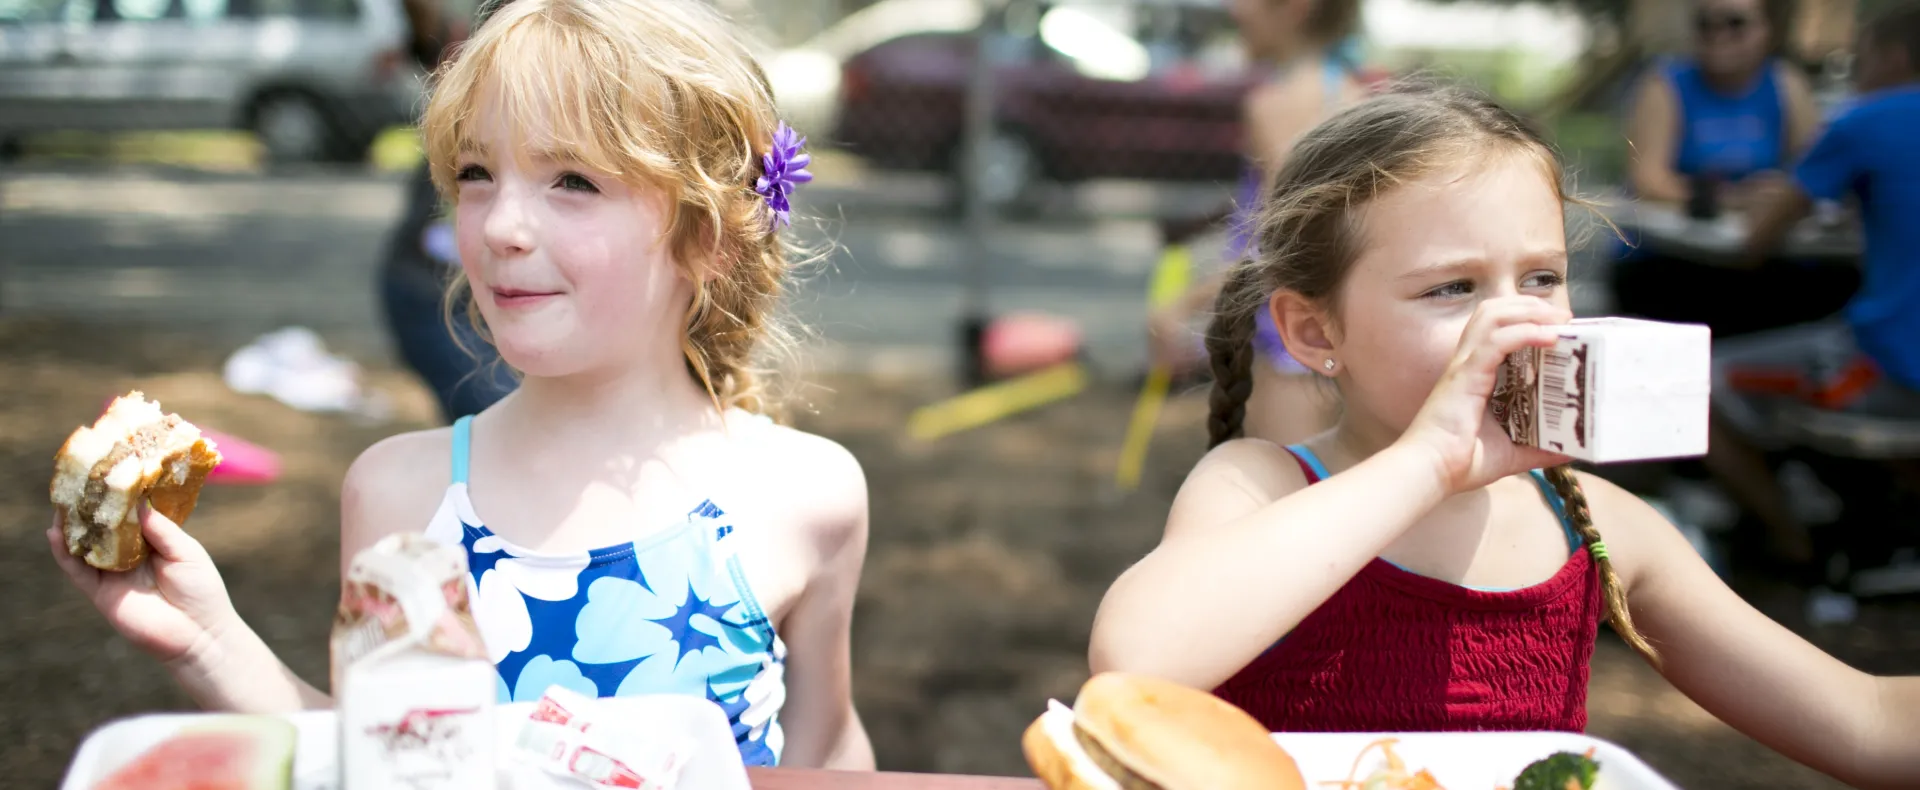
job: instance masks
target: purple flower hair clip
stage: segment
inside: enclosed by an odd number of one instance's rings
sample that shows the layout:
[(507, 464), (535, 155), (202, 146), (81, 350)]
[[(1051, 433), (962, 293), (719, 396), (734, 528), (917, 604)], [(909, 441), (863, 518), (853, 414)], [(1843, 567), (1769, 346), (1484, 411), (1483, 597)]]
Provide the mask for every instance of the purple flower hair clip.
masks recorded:
[(763, 156), (763, 175), (756, 180), (754, 191), (765, 199), (772, 212), (772, 229), (777, 230), (790, 224), (791, 209), (790, 196), (799, 185), (810, 182), (814, 176), (805, 169), (810, 163), (811, 157), (803, 151), (806, 140), (783, 121), (774, 132), (771, 150)]

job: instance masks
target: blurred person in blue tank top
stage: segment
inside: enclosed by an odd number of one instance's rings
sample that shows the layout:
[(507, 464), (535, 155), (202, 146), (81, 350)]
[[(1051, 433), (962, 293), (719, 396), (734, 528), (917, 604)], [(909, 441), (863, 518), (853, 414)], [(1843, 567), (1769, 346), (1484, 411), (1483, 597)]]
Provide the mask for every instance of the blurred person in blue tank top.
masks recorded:
[[(1842, 108), (1782, 184), (1757, 197), (1748, 249), (1755, 258), (1777, 248), (1792, 226), (1811, 212), (1815, 202), (1859, 201), (1865, 238), (1863, 276), (1858, 292), (1837, 317), (1714, 345), (1716, 378), (1713, 390), (1717, 419), (1709, 463), (1723, 483), (1782, 541), (1804, 556), (1807, 538), (1757, 451), (1779, 448), (1779, 437), (1771, 436), (1769, 410), (1786, 397), (1808, 398), (1821, 408), (1889, 420), (1920, 422), (1920, 144), (1920, 2), (1907, 0), (1868, 21), (1859, 42), (1859, 96)], [(1743, 385), (1743, 381), (1792, 382), (1796, 387)]]
[[(1659, 60), (1643, 75), (1629, 114), (1627, 132), (1633, 157), (1628, 184), (1636, 200), (1684, 205), (1700, 190), (1711, 190), (1709, 203), (1721, 211), (1745, 212), (1766, 185), (1780, 182), (1784, 170), (1812, 140), (1821, 118), (1809, 79), (1796, 67), (1775, 55), (1776, 35), (1764, 0), (1698, 0), (1694, 5), (1695, 54)], [(1662, 320), (1711, 324), (1717, 336), (1730, 336), (1812, 320), (1833, 312), (1857, 288), (1857, 275), (1844, 269), (1822, 269), (1786, 264), (1743, 271), (1665, 256), (1629, 247), (1613, 269), (1613, 289), (1621, 313)], [(1724, 298), (1703, 301), (1692, 296), (1705, 291)]]

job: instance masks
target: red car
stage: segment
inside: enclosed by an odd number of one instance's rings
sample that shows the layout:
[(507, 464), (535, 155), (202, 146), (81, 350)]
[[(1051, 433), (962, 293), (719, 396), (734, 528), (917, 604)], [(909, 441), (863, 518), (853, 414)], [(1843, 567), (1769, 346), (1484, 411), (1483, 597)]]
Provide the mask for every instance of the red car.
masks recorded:
[[(988, 204), (1005, 205), (1025, 196), (1037, 181), (1073, 182), (1099, 178), (1193, 181), (1236, 179), (1242, 167), (1241, 101), (1253, 82), (1249, 75), (1207, 76), (1191, 65), (1171, 66), (1133, 81), (1088, 77), (1074, 60), (1036, 36), (1001, 35), (989, 39), (995, 62), (994, 85), (996, 134), (986, 147), (985, 163), (978, 171)], [(835, 142), (882, 168), (952, 172), (963, 181), (969, 174), (960, 168), (967, 93), (977, 47), (975, 37), (966, 33), (926, 33), (895, 38), (848, 59), (843, 66), (841, 104)]]

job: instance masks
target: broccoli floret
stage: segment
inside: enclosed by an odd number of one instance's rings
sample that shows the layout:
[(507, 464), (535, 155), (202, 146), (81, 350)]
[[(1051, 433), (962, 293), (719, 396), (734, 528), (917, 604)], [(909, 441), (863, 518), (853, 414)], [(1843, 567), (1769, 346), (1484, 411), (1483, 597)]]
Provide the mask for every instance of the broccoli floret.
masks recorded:
[(1560, 752), (1528, 765), (1515, 780), (1513, 790), (1591, 790), (1599, 768), (1598, 763), (1585, 755), (1569, 752)]

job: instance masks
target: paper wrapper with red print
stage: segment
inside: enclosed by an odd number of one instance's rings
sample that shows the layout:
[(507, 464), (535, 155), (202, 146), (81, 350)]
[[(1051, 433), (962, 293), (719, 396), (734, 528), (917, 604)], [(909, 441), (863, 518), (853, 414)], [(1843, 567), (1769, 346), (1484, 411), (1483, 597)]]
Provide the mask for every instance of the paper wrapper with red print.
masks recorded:
[(437, 543), (415, 533), (390, 536), (355, 556), (345, 579), (331, 638), (333, 688), (339, 711), (342, 785), (345, 790), (392, 787), (428, 790), (495, 787), (493, 712), (497, 680), (470, 608), (465, 551), (460, 546)]
[(526, 721), (522, 722), (515, 742), (519, 758), (533, 764), (546, 773), (584, 790), (673, 790), (698, 745), (696, 741), (683, 735), (646, 738), (641, 722), (625, 721), (595, 700), (557, 684), (547, 689)]

